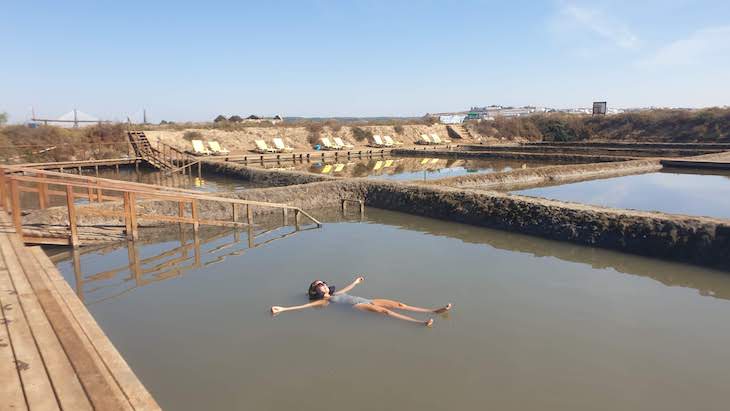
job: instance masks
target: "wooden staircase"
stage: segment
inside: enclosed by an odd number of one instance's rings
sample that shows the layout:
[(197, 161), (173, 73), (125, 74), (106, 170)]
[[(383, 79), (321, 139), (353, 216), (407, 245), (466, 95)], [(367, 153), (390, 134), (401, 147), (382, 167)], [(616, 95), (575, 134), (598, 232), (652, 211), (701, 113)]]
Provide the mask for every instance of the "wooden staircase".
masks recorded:
[(447, 131), (451, 139), (473, 140), (474, 138), (472, 134), (467, 127), (462, 124), (451, 125), (447, 126)]
[(172, 170), (176, 168), (175, 164), (164, 158), (160, 151), (153, 148), (143, 131), (129, 130), (127, 135), (137, 157), (141, 157), (142, 158), (155, 167), (162, 170)]

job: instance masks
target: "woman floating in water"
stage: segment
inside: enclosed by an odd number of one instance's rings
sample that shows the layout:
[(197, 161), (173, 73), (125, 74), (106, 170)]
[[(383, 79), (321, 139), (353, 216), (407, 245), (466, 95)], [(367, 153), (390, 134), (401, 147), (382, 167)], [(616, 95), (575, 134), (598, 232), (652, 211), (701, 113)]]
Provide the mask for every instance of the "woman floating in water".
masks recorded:
[(430, 309), (410, 306), (397, 301), (382, 299), (368, 299), (347, 294), (353, 288), (364, 281), (364, 277), (358, 277), (349, 285), (336, 292), (334, 286), (330, 286), (321, 280), (313, 281), (309, 287), (308, 294), (311, 302), (303, 305), (290, 307), (272, 306), (270, 311), (275, 315), (287, 311), (291, 311), (314, 307), (325, 306), (331, 303), (349, 304), (360, 310), (376, 313), (403, 320), (422, 324), (431, 327), (433, 323), (433, 319), (422, 321), (416, 319), (393, 311), (395, 309), (425, 313), (444, 313), (451, 309), (452, 305), (450, 304), (438, 309)]

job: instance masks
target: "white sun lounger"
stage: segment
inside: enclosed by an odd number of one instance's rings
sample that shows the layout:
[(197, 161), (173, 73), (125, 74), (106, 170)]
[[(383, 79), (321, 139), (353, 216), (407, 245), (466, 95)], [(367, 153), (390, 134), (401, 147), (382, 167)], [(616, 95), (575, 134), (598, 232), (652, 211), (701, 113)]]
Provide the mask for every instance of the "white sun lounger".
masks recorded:
[(434, 144), (426, 134), (421, 134), (420, 138), (417, 142), (416, 140), (416, 144), (425, 145), (429, 145)]
[(286, 146), (282, 139), (280, 138), (275, 138), (274, 137), (273, 142), (275, 149), (279, 152), (292, 152), (294, 149), (292, 147)]
[(387, 136), (383, 136), (384, 143), (387, 145), (396, 146), (403, 145), (403, 143), (396, 141), (389, 136), (385, 135)]
[(352, 144), (346, 143), (339, 137), (335, 137), (334, 140), (335, 144), (339, 146), (347, 149), (351, 149), (355, 147)]
[(445, 139), (441, 139), (437, 134), (433, 133), (431, 135), (433, 141), (437, 144), (444, 144), (451, 143), (451, 140)]
[(210, 155), (211, 151), (206, 148), (202, 140), (191, 140), (191, 145), (192, 143), (194, 153), (197, 155)]
[(339, 150), (339, 148), (337, 146), (333, 145), (331, 141), (326, 137), (322, 137), (320, 140), (325, 150)]
[(272, 148), (269, 148), (265, 141), (263, 140), (255, 140), (256, 147), (255, 151), (262, 154), (267, 153), (273, 153), (277, 151)]
[(388, 145), (383, 142), (380, 135), (373, 135), (373, 141), (372, 146), (377, 147), (388, 147)]
[(230, 153), (230, 151), (226, 149), (221, 147), (219, 143), (216, 141), (209, 141), (208, 144), (211, 152), (215, 155), (226, 155)]

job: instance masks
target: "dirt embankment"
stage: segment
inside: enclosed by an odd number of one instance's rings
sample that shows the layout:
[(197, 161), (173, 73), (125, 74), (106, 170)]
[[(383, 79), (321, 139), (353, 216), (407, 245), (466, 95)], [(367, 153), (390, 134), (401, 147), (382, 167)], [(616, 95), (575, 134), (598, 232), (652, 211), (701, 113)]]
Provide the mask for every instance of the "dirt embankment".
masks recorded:
[[(309, 211), (321, 208), (337, 207), (344, 198), (363, 199), (368, 206), (398, 211), (429, 217), (539, 236), (552, 239), (617, 250), (625, 252), (730, 269), (730, 222), (727, 220), (605, 208), (494, 192), (411, 183), (402, 183), (360, 179), (345, 179), (271, 188), (253, 189), (231, 194), (237, 198), (261, 201), (287, 203)], [(25, 216), (26, 223), (33, 224), (57, 225), (66, 221), (65, 208), (51, 208)], [(200, 202), (200, 218), (230, 218), (231, 207), (218, 203)], [(141, 214), (162, 213), (172, 215), (177, 212), (176, 204), (144, 201), (137, 206)], [(120, 224), (109, 218), (84, 216), (79, 220), (82, 225)], [(278, 180), (307, 178), (304, 173), (278, 172)], [(243, 175), (251, 175), (243, 165), (229, 165), (231, 175), (237, 167)], [(121, 204), (108, 203), (89, 206), (121, 209)], [(258, 215), (270, 213), (274, 210), (255, 207), (254, 212)]]
[[(282, 137), (286, 144), (299, 151), (311, 151), (314, 143), (321, 137), (340, 137), (346, 142), (359, 147), (363, 147), (368, 143), (367, 136), (376, 135), (387, 135), (406, 145), (414, 145), (421, 134), (429, 134), (434, 133), (443, 138), (447, 138), (448, 133), (445, 125), (438, 124), (430, 125), (418, 125), (380, 126), (341, 126), (336, 129), (326, 126), (315, 129), (303, 126), (299, 127), (278, 127), (274, 126), (260, 127), (246, 127), (236, 130), (206, 129), (166, 130), (149, 130), (144, 132), (153, 144), (159, 141), (187, 151), (192, 148), (189, 140), (185, 138), (186, 133), (194, 132), (199, 133), (197, 139), (208, 141), (214, 140), (219, 142), (221, 146), (235, 153), (245, 153), (255, 148), (254, 140), (261, 139), (271, 146), (273, 138)], [(476, 142), (469, 140), (464, 140), (464, 142)]]
[(486, 190), (495, 190), (502, 191), (526, 189), (535, 187), (565, 184), (596, 179), (613, 177), (657, 171), (663, 168), (659, 159), (655, 159), (628, 161), (539, 167), (535, 168), (515, 170), (507, 172), (469, 175), (434, 180), (425, 182), (425, 184), (463, 188), (476, 188)]

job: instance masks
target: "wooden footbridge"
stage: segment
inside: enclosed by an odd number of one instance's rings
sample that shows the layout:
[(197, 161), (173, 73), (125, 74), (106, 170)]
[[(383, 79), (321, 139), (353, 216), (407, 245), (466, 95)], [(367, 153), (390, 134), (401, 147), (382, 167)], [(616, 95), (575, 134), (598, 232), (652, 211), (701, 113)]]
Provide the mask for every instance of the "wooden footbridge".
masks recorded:
[[(38, 165), (45, 169), (22, 166), (0, 166), (0, 306), (0, 410), (159, 410), (159, 406), (100, 328), (77, 295), (41, 249), (26, 244), (53, 244), (77, 246), (85, 243), (79, 233), (78, 216), (85, 213), (121, 219), (124, 223), (126, 238), (138, 238), (138, 220), (149, 220), (192, 225), (194, 236), (193, 244), (184, 243), (175, 252), (179, 252), (181, 261), (188, 260), (187, 253), (190, 248), (195, 254), (190, 267), (200, 266), (200, 245), (197, 234), (201, 225), (244, 227), (249, 229), (249, 247), (255, 247), (253, 229), (253, 207), (267, 207), (281, 210), (286, 225), (288, 211), (294, 214), (295, 233), (299, 230), (301, 215), (308, 217), (318, 228), (322, 224), (298, 207), (281, 204), (260, 202), (221, 197), (188, 190), (51, 171), (62, 166), (50, 163)], [(65, 199), (68, 220), (59, 235), (29, 233), (23, 223), (23, 214), (32, 209), (48, 209), (54, 196)], [(168, 254), (142, 261), (132, 255), (130, 264), (138, 286), (173, 275), (184, 268), (168, 269), (170, 262), (154, 262)], [(153, 215), (139, 213), (138, 206), (140, 199), (177, 204), (176, 215)], [(214, 202), (231, 208), (230, 218), (201, 218), (199, 207), (200, 202)], [(173, 161), (171, 171), (190, 169), (190, 163), (182, 164)], [(117, 202), (117, 207), (98, 207), (97, 203)], [(142, 263), (154, 263), (151, 268), (141, 269)], [(246, 221), (239, 221), (244, 213)], [(226, 253), (215, 258), (225, 258)]]

